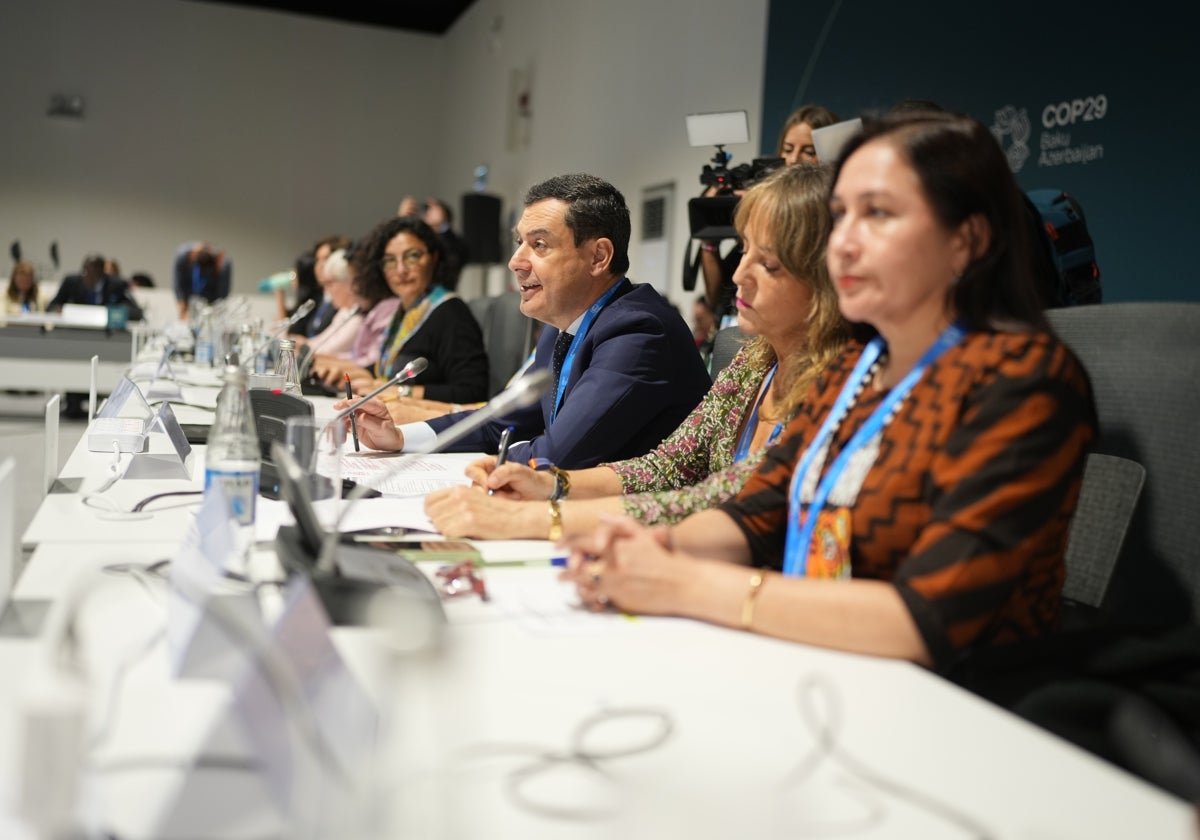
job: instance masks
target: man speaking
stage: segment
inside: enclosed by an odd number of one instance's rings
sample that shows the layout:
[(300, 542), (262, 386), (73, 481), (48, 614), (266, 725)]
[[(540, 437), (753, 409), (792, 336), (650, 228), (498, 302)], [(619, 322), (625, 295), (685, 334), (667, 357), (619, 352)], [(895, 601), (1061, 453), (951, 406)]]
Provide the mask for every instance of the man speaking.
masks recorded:
[[(627, 277), (630, 218), (623, 196), (613, 185), (590, 175), (573, 174), (554, 177), (528, 190), (523, 213), (515, 231), (516, 249), (509, 263), (520, 288), (522, 312), (554, 328), (542, 331), (532, 369), (550, 368), (553, 382), (540, 404), (491, 420), (453, 446), (458, 451), (495, 451), (504, 428), (514, 426), (510, 459), (543, 458), (566, 470), (642, 455), (675, 429), (702, 398), (710, 383), (689, 329), (679, 314), (649, 285), (631, 283)], [(360, 438), (374, 449), (428, 450), (438, 433), (470, 414), (463, 412), (395, 427), (383, 403), (373, 400), (364, 405), (358, 420)]]

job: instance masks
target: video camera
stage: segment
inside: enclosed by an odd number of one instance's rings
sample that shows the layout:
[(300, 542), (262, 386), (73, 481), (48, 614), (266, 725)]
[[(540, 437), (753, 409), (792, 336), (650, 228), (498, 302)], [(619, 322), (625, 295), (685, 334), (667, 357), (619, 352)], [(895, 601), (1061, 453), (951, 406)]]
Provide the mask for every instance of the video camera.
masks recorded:
[(691, 114), (686, 117), (689, 142), (692, 147), (712, 145), (717, 149), (710, 163), (704, 165), (699, 179), (706, 192), (715, 187), (716, 195), (690, 199), (688, 207), (691, 238), (705, 240), (718, 240), (736, 237), (732, 221), (733, 210), (738, 200), (736, 193), (744, 190), (784, 164), (782, 158), (756, 158), (751, 162), (729, 167), (731, 155), (723, 149), (726, 144), (745, 143), (749, 139), (746, 111)]
[[(740, 198), (739, 194), (784, 164), (783, 158), (756, 158), (751, 162), (729, 167), (731, 155), (723, 149), (726, 144), (745, 143), (749, 138), (746, 111), (686, 115), (689, 143), (692, 147), (714, 145), (716, 151), (711, 161), (703, 166), (700, 177), (705, 193), (715, 187), (715, 195), (691, 198), (687, 206), (691, 239), (710, 241), (737, 238), (732, 216)], [(684, 265), (684, 289), (690, 292), (695, 286), (700, 254), (693, 261), (690, 242)]]

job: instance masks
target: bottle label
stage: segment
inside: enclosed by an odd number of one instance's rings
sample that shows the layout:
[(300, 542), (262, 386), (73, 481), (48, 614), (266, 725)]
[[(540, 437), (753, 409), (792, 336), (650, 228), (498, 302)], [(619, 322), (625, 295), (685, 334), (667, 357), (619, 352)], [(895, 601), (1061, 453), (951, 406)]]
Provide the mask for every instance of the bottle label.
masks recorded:
[(214, 482), (219, 482), (233, 514), (239, 525), (247, 526), (254, 524), (259, 485), (259, 471), (211, 468), (206, 470), (205, 479), (205, 491), (207, 492)]
[(194, 359), (197, 364), (205, 364), (212, 365), (214, 358), (214, 347), (212, 343), (208, 342), (200, 342), (196, 344), (194, 352)]

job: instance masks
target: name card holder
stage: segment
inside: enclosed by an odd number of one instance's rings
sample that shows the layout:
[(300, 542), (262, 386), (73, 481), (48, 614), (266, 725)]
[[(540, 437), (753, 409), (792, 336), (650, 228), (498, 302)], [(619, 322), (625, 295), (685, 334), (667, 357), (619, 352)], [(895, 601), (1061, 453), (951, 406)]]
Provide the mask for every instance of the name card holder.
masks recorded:
[(164, 401), (152, 415), (149, 423), (146, 446), (141, 452), (135, 453), (123, 477), (134, 479), (176, 479), (191, 480), (195, 461), (193, 451), (169, 403)]

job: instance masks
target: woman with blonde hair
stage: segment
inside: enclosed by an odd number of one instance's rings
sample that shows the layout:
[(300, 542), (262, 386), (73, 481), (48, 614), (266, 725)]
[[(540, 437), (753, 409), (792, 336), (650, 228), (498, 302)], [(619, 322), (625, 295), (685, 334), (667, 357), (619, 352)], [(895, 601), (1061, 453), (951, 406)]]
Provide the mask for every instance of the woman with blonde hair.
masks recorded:
[(746, 249), (735, 276), (739, 325), (752, 339), (720, 374), (702, 402), (658, 448), (639, 458), (566, 473), (546, 464), (542, 470), (511, 462), (497, 467), (495, 458), (484, 458), (467, 469), (478, 488), (458, 488), (429, 495), (426, 512), (445, 535), (493, 538), (543, 537), (587, 532), (607, 513), (629, 513), (649, 523), (670, 522), (722, 502), (736, 493), (770, 444), (795, 413), (803, 397), (826, 364), (841, 350), (847, 334), (825, 266), (824, 245), (831, 224), (826, 199), (828, 171), (801, 165), (780, 170), (749, 190), (739, 202), (734, 220)]
[(45, 312), (47, 300), (37, 284), (34, 266), (31, 262), (24, 260), (16, 262), (10, 275), (4, 301), (4, 310), (6, 314), (17, 314), (23, 312)]

